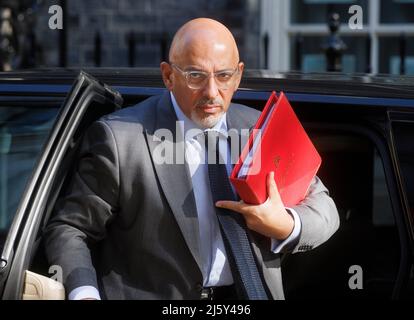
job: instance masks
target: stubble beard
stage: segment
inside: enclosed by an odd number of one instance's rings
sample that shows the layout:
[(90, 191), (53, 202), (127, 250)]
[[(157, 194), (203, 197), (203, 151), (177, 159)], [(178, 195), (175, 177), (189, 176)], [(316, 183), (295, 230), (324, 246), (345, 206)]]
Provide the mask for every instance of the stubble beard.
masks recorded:
[(204, 129), (208, 129), (213, 127), (217, 124), (224, 113), (224, 111), (222, 110), (216, 114), (208, 115), (204, 116), (204, 117), (200, 115), (197, 111), (198, 110), (193, 110), (191, 114), (191, 119), (199, 126)]

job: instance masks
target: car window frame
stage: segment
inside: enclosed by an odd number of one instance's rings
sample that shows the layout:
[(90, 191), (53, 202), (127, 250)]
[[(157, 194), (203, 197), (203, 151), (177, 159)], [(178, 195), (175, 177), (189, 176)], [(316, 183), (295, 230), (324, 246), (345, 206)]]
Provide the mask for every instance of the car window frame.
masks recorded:
[(414, 218), (410, 210), (410, 206), (407, 193), (406, 186), (403, 179), (404, 172), (402, 170), (399, 158), (399, 155), (397, 147), (396, 138), (393, 129), (393, 124), (402, 122), (406, 123), (410, 123), (414, 128), (414, 110), (389, 110), (387, 113), (387, 120), (388, 118), (387, 128), (390, 144), (390, 148), (393, 162), (395, 163), (395, 171), (399, 189), (402, 195), (401, 202), (405, 212), (406, 224), (408, 227), (408, 231), (411, 235), (410, 240), (411, 240), (410, 244), (412, 257), (414, 261)]

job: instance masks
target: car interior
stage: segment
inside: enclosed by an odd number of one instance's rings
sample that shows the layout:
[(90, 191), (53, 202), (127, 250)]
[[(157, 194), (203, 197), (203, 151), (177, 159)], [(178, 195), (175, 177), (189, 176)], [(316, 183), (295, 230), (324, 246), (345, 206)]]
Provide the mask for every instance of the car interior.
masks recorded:
[[(333, 125), (326, 129), (324, 124), (302, 118), (304, 126), (321, 155), (323, 160), (318, 175), (327, 187), (338, 208), (341, 224), (339, 230), (324, 244), (310, 251), (293, 254), (284, 254), (282, 261), (282, 271), (286, 298), (290, 300), (296, 299), (375, 298), (396, 298), (401, 293), (395, 287), (399, 274), (402, 252), (407, 249), (400, 239), (396, 219), (402, 219), (393, 210), (390, 193), (384, 171), (390, 169), (376, 142), (366, 135), (356, 131), (353, 123), (341, 124), (343, 129), (337, 130)], [(54, 181), (53, 193), (49, 197), (48, 203), (33, 251), (30, 268), (30, 272), (50, 277), (48, 264), (45, 255), (42, 240), (42, 232), (53, 210), (54, 202), (64, 189), (67, 178), (75, 167), (76, 152), (85, 129), (103, 114), (113, 111), (113, 105), (102, 105), (89, 108), (76, 132), (72, 146), (68, 151), (60, 168), (59, 175)], [(363, 273), (363, 289), (351, 289), (349, 282), (352, 275), (352, 266), (360, 266)], [(125, 97), (124, 106), (133, 105), (146, 97)], [(260, 103), (255, 102), (250, 105), (257, 108)], [(300, 104), (293, 104), (295, 108), (301, 108)]]
[[(314, 141), (323, 159), (323, 163), (318, 174), (327, 187), (337, 206), (340, 217), (340, 228), (328, 241), (319, 247), (307, 252), (287, 255), (282, 263), (284, 281), (287, 299), (332, 298), (392, 298), (394, 286), (396, 281), (400, 262), (400, 253), (401, 247), (388, 191), (381, 158), (374, 144), (366, 138), (358, 135), (327, 133), (314, 136)], [(351, 289), (349, 282), (352, 275), (350, 271), (352, 266), (359, 266), (362, 271), (362, 290)]]

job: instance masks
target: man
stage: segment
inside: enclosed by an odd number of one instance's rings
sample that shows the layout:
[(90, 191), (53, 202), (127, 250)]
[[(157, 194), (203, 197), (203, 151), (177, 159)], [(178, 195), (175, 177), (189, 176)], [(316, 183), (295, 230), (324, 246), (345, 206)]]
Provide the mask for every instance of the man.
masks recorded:
[[(66, 193), (56, 204), (56, 214), (49, 225), (46, 234), (46, 245), (49, 262), (63, 267), (65, 285), (70, 299), (218, 299), (223, 298), (284, 299), (280, 267), (280, 253), (286, 251), (294, 252), (308, 250), (326, 241), (338, 228), (339, 220), (336, 208), (326, 189), (318, 178), (314, 179), (305, 200), (292, 209), (283, 207), (272, 173), (267, 177), (268, 199), (263, 205), (251, 205), (225, 198), (216, 198), (210, 169), (199, 161), (207, 152), (192, 129), (219, 131), (249, 129), (254, 125), (259, 115), (255, 110), (230, 102), (239, 85), (244, 66), (240, 61), (237, 46), (231, 32), (217, 21), (202, 18), (189, 21), (177, 32), (171, 45), (169, 63), (161, 62), (161, 71), (167, 91), (162, 95), (104, 117), (92, 125), (84, 139), (77, 170)], [(166, 150), (179, 150), (184, 145), (185, 163), (160, 161), (160, 145)], [(225, 139), (220, 138), (219, 151), (224, 159), (229, 150)], [(234, 248), (248, 238), (248, 246)], [(228, 225), (222, 218), (226, 215), (232, 217)], [(224, 173), (220, 178), (224, 185), (228, 178)], [(235, 227), (240, 238), (233, 238)], [(232, 168), (227, 164), (227, 174)], [(183, 124), (176, 126), (177, 119)], [(242, 217), (242, 222), (233, 223)]]

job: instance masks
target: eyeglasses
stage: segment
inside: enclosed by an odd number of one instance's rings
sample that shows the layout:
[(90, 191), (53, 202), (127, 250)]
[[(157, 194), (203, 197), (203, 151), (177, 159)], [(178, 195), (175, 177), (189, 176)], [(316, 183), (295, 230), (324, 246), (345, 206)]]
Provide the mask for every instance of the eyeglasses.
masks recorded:
[[(200, 89), (204, 87), (207, 83), (210, 77), (210, 73), (208, 72), (192, 70), (186, 71), (183, 70), (175, 64), (171, 63), (171, 66), (175, 68), (178, 71), (185, 77), (186, 81), (188, 87), (192, 89)], [(231, 69), (219, 71), (213, 73), (217, 86), (220, 89), (225, 90), (232, 86), (239, 73), (239, 68), (238, 65), (235, 69)]]

